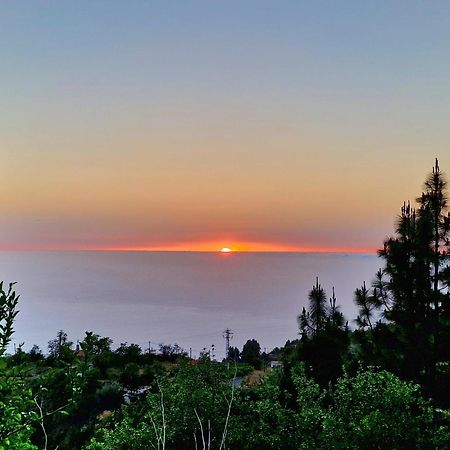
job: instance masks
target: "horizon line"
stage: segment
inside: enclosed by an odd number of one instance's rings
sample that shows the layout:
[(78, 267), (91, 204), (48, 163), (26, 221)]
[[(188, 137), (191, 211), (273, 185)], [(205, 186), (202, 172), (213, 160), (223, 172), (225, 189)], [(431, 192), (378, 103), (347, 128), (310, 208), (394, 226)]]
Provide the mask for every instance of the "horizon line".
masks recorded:
[[(59, 248), (55, 247), (45, 248), (0, 248), (0, 252), (17, 252), (42, 253), (49, 252), (53, 253), (57, 252), (66, 253), (77, 252), (132, 253), (202, 253), (223, 254), (220, 250), (198, 249), (142, 248), (136, 247), (124, 248), (120, 247), (116, 248), (94, 247), (64, 248)], [(374, 247), (363, 247), (359, 248), (351, 247), (325, 247), (321, 248), (287, 249), (257, 249), (233, 250), (226, 254), (251, 253), (285, 253), (289, 254), (302, 253), (307, 254), (324, 253), (347, 254), (377, 254), (378, 248)]]

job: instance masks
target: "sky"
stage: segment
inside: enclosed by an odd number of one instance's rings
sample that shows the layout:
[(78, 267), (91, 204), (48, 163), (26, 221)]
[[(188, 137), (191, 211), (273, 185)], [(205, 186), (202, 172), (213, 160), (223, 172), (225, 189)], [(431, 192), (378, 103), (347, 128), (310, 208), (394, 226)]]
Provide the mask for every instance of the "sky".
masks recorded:
[(450, 2), (446, 1), (160, 1), (52, 1), (0, 3), (0, 206), (0, 250), (158, 249), (163, 250), (215, 250), (225, 246), (237, 250), (315, 250), (374, 251), (391, 232), (401, 203), (420, 194), (423, 181), (438, 156), (442, 170), (450, 174)]

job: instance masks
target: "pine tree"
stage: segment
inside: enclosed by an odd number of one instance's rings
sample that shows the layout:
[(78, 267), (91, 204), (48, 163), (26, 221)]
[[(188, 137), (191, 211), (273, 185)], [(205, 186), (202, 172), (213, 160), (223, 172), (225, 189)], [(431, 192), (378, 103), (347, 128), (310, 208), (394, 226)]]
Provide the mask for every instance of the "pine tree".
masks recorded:
[[(379, 254), (385, 261), (385, 269), (377, 274), (377, 278), (373, 284), (373, 304), (384, 309), (383, 316), (394, 325), (400, 353), (398, 357), (402, 362), (403, 375), (416, 378), (425, 377), (431, 382), (436, 376), (436, 367), (438, 362), (448, 357), (448, 312), (450, 277), (449, 261), (450, 221), (446, 212), (447, 200), (445, 189), (447, 184), (436, 159), (435, 167), (425, 181), (423, 194), (417, 200), (419, 209), (415, 209), (408, 203), (404, 203), (396, 228), (396, 235), (386, 240)], [(366, 300), (362, 297), (367, 294), (359, 291), (356, 300), (364, 310)]]
[(373, 300), (373, 296), (371, 296), (369, 291), (366, 286), (365, 281), (361, 287), (356, 289), (354, 298), (355, 302), (359, 309), (359, 313), (355, 322), (357, 323), (358, 327), (363, 329), (369, 327), (372, 332), (373, 330), (374, 313), (377, 305)]
[(327, 311), (326, 295), (325, 291), (320, 284), (317, 276), (316, 280), (316, 284), (308, 294), (309, 304), (309, 309), (308, 313), (304, 307), (302, 313), (298, 318), (300, 329), (308, 334), (316, 334), (323, 329), (326, 321), (328, 310)]
[(302, 312), (297, 318), (302, 337), (293, 350), (291, 357), (291, 362), (300, 361), (304, 362), (309, 372), (321, 385), (325, 386), (331, 381), (335, 381), (342, 373), (342, 368), (348, 349), (349, 342), (348, 335), (348, 327), (337, 303), (334, 287), (328, 303), (326, 293), (316, 277), (316, 282), (309, 293), (309, 308), (302, 308)]

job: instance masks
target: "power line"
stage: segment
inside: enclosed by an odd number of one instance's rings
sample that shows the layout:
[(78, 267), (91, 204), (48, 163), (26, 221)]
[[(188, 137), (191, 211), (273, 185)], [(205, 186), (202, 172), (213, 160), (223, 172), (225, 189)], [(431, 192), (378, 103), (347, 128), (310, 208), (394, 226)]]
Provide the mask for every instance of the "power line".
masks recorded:
[(229, 357), (230, 340), (233, 338), (233, 332), (228, 328), (223, 332), (223, 336), (226, 342), (225, 357), (227, 360)]

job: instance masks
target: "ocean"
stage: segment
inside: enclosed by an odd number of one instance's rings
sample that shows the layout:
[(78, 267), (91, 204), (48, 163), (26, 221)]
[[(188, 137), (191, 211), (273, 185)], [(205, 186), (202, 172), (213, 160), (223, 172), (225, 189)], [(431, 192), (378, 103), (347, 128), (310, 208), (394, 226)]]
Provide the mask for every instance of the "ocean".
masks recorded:
[(332, 285), (335, 289), (337, 300), (351, 327), (356, 316), (352, 293), (365, 280), (369, 285), (382, 262), (376, 255), (331, 253), (234, 253), (230, 254), (178, 252), (0, 252), (0, 278), (6, 282), (17, 281), (16, 290), (21, 296), (13, 343), (17, 345), (23, 342), (25, 350), (36, 344), (46, 351), (48, 342), (62, 328), (73, 342), (82, 339), (85, 331), (90, 331), (113, 338), (113, 348), (123, 342), (139, 344), (143, 349), (158, 349), (160, 344), (178, 344), (196, 357), (203, 348), (210, 349), (214, 344), (216, 358), (223, 358), (225, 351), (224, 330), (229, 327), (233, 332), (232, 345), (240, 348), (249, 339), (256, 339), (268, 351), (298, 337), (297, 316), (308, 302), (307, 296), (317, 276), (330, 297)]

